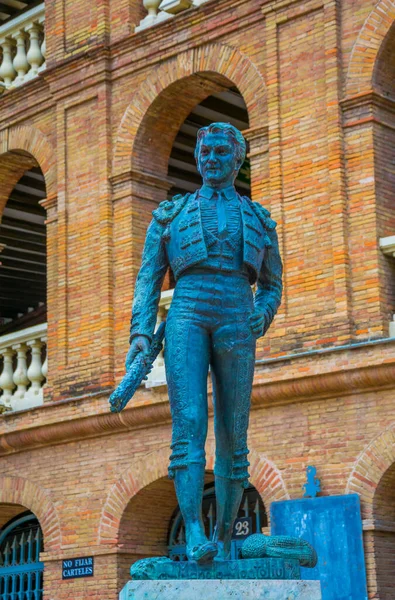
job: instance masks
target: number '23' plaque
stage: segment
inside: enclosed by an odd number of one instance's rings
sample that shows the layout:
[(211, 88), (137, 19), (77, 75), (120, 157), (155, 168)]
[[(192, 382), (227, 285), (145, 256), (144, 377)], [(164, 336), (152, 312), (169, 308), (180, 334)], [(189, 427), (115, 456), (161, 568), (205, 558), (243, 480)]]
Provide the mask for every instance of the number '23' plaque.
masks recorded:
[(252, 517), (240, 517), (235, 520), (233, 529), (232, 538), (235, 539), (243, 539), (247, 537), (252, 534)]

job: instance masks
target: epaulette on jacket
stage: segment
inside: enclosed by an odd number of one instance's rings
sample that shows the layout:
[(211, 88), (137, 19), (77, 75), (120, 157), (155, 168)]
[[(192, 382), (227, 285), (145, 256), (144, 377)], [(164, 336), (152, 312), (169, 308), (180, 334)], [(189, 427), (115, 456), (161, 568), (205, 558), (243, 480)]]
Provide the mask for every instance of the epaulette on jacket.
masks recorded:
[(173, 197), (172, 200), (167, 200), (160, 203), (157, 209), (154, 210), (152, 214), (157, 221), (162, 224), (166, 224), (172, 221), (180, 212), (186, 203), (190, 195), (189, 193), (185, 194), (186, 195), (179, 194)]
[(264, 207), (257, 202), (254, 202), (247, 198), (255, 213), (262, 223), (264, 227), (268, 230), (274, 230), (278, 224), (271, 218), (271, 213)]

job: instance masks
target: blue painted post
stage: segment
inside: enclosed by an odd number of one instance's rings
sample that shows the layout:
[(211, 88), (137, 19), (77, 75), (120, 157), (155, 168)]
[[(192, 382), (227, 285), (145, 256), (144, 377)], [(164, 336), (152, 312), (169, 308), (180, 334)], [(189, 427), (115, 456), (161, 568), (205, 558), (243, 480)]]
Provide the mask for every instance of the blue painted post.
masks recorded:
[(28, 600), (32, 600), (32, 573), (30, 572), (28, 573), (27, 582), (27, 598)]
[(17, 578), (16, 574), (12, 574), (12, 588), (11, 593), (10, 600), (17, 600), (16, 595), (16, 584)]
[(29, 564), (33, 562), (32, 557), (33, 554), (32, 549), (32, 542), (33, 544), (32, 535), (32, 530), (30, 529), (27, 541), (28, 547), (28, 552), (27, 563), (29, 563)]
[(39, 557), (41, 549), (41, 544), (42, 538), (41, 529), (37, 527), (37, 531), (35, 537), (36, 546), (35, 549), (35, 562), (39, 562)]
[(12, 550), (12, 563), (11, 561), (12, 566), (15, 566), (17, 563), (17, 549), (18, 545), (17, 541), (17, 537), (15, 536), (14, 538), (11, 546)]
[(259, 533), (261, 532), (261, 526), (260, 511), (259, 502), (257, 498), (255, 506), (254, 511), (256, 518), (256, 532)]
[(19, 544), (20, 546), (20, 551), (19, 564), (24, 564), (25, 562), (25, 549), (26, 543), (25, 538), (25, 534), (23, 531), (22, 533)]

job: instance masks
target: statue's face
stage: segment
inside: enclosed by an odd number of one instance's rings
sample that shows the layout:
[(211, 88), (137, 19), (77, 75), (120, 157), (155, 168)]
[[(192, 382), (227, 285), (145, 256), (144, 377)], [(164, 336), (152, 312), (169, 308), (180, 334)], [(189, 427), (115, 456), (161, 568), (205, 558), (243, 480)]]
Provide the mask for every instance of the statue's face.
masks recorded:
[(226, 134), (218, 133), (209, 133), (203, 138), (199, 149), (197, 165), (204, 182), (212, 187), (226, 187), (234, 182), (241, 165), (236, 156), (236, 150), (232, 141)]

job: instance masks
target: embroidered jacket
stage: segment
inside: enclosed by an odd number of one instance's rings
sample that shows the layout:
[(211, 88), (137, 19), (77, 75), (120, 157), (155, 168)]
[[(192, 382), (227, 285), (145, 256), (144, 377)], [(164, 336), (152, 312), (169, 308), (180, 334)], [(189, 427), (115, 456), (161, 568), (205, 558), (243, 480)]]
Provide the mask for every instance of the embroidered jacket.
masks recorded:
[[(148, 227), (140, 271), (136, 279), (131, 326), (131, 339), (137, 335), (144, 335), (151, 339), (155, 326), (162, 284), (167, 270), (170, 265), (176, 280), (188, 269), (206, 261), (208, 257), (208, 250), (203, 230), (198, 192), (191, 194), (175, 196), (172, 201), (163, 201), (153, 213), (153, 219)], [(275, 222), (270, 217), (270, 213), (258, 203), (252, 202), (248, 197), (240, 197), (243, 241), (243, 262), (251, 284), (257, 283), (257, 290), (255, 294), (255, 310), (266, 314), (265, 330), (260, 335), (264, 335), (275, 315), (280, 304), (282, 292), (282, 265), (279, 253)]]

